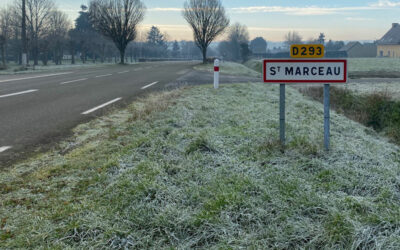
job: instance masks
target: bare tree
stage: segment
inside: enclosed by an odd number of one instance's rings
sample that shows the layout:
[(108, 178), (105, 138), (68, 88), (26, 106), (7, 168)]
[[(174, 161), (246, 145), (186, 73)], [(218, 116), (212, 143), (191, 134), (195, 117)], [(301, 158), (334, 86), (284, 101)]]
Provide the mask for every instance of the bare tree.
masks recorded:
[(228, 37), (229, 54), (228, 59), (236, 61), (243, 60), (241, 61), (246, 61), (248, 57), (249, 53), (249, 47), (248, 49), (249, 39), (249, 34), (248, 30), (246, 26), (239, 23), (235, 23), (229, 30)]
[(297, 31), (291, 31), (293, 32), (288, 32), (285, 36), (285, 44), (288, 48), (289, 47), (294, 44), (301, 44), (302, 42), (302, 38)]
[(63, 51), (64, 45), (66, 43), (68, 31), (71, 26), (68, 16), (64, 13), (59, 11), (53, 11), (49, 16), (49, 23), (47, 39), (44, 39), (51, 43), (51, 48), (53, 51), (53, 58), (56, 65), (62, 64)]
[(49, 16), (54, 8), (54, 2), (51, 0), (26, 0), (26, 4), (27, 10), (26, 17), (28, 24), (28, 30), (30, 34), (31, 43), (32, 47), (32, 52), (34, 61), (34, 65), (38, 65), (39, 55), (39, 39), (47, 28)]
[(0, 46), (2, 61), (3, 66), (5, 69), (7, 62), (7, 51), (6, 53), (8, 40), (10, 39), (11, 32), (12, 12), (10, 8), (7, 8), (0, 11)]
[(203, 57), (203, 63), (207, 63), (207, 49), (211, 42), (227, 28), (229, 24), (229, 20), (226, 15), (225, 10), (220, 0), (187, 0), (184, 5), (183, 16), (192, 28), (196, 45), (201, 49)]
[(137, 32), (137, 25), (143, 20), (145, 12), (145, 5), (139, 0), (91, 0), (89, 10), (91, 20), (95, 28), (106, 37), (112, 40), (120, 52), (121, 60), (121, 64), (125, 64), (125, 51), (128, 44), (136, 38)]
[(28, 62), (27, 51), (28, 53), (27, 42), (26, 21), (26, 0), (22, 0), (21, 12), (21, 30), (22, 50), (22, 66), (25, 67), (27, 66)]

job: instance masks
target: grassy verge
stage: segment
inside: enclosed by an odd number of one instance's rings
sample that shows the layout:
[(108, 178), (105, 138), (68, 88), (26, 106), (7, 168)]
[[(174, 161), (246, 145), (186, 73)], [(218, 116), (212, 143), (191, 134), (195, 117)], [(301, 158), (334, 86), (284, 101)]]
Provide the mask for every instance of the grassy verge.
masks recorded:
[(317, 102), (306, 99), (294, 89), (287, 89), (287, 128), (288, 144), (284, 152), (278, 143), (278, 87), (259, 84), (224, 85), (217, 91), (208, 85), (155, 95), (137, 102), (127, 109), (80, 126), (76, 129), (74, 138), (61, 144), (58, 149), (2, 171), (0, 178), (0, 248), (139, 248), (215, 248), (275, 248), (280, 249), (303, 248), (317, 249), (364, 248), (398, 249), (400, 245), (399, 225), (400, 217), (399, 187), (400, 155), (398, 147), (385, 141), (372, 131), (336, 113), (332, 114), (332, 152), (327, 154), (322, 151), (323, 107)]
[[(372, 91), (367, 84), (352, 84), (352, 86), (331, 87), (331, 107), (340, 113), (366, 126), (371, 127), (376, 131), (384, 134), (390, 138), (395, 144), (400, 144), (400, 101), (392, 99), (387, 89), (382, 89), (382, 84), (371, 83), (376, 90)], [(300, 92), (320, 102), (323, 101), (323, 87), (300, 87)], [(350, 64), (370, 62), (376, 60), (377, 64), (377, 68), (383, 68), (383, 62), (387, 59), (377, 59), (349, 59)], [(262, 61), (250, 61), (245, 65), (259, 71), (261, 70)], [(386, 63), (400, 63), (400, 60), (394, 60), (388, 59)], [(398, 87), (391, 83), (390, 87), (397, 89), (393, 93), (399, 92)], [(371, 77), (375, 72), (368, 72)], [(357, 92), (350, 89), (354, 90), (358, 87)], [(380, 88), (378, 92), (377, 87)]]
[[(386, 93), (382, 92), (378, 92), (370, 94), (360, 94), (344, 88), (331, 87), (331, 107), (350, 118), (367, 126), (370, 127), (379, 132), (383, 132), (387, 136), (393, 140), (396, 144), (400, 144), (400, 101), (395, 101)], [(311, 97), (321, 102), (323, 101), (323, 87), (312, 87), (300, 89), (302, 93)]]
[[(221, 62), (220, 71), (221, 73), (225, 74), (242, 76), (259, 77), (261, 76), (261, 74), (241, 64), (232, 62)], [(194, 67), (197, 70), (202, 71), (213, 72), (214, 68), (213, 64), (200, 64)]]
[(386, 81), (381, 80), (369, 79), (363, 80), (354, 80), (345, 85), (338, 85), (336, 86), (353, 92), (358, 95), (371, 95), (379, 93), (389, 97), (393, 100), (400, 101), (400, 81), (396, 80), (392, 80), (387, 79)]

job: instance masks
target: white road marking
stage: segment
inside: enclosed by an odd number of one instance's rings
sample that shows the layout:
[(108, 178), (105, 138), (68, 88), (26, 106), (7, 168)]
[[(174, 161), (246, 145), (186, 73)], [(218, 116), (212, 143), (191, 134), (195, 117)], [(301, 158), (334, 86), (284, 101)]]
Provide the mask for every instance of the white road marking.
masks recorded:
[(84, 79), (80, 79), (69, 81), (64, 82), (60, 83), (61, 85), (71, 83), (82, 81), (88, 80), (88, 78), (82, 78)]
[(0, 153), (4, 152), (12, 148), (11, 146), (2, 146), (4, 147), (0, 147)]
[(131, 71), (121, 71), (123, 72), (118, 72), (118, 74), (130, 73), (129, 72)]
[(152, 86), (160, 82), (157, 81), (155, 82), (154, 82), (141, 88), (143, 90)]
[(3, 95), (0, 96), (0, 98), (2, 98), (14, 96), (19, 95), (26, 94), (38, 91), (37, 89), (31, 89), (33, 90), (29, 90), (20, 92), (14, 93)]
[(41, 78), (53, 76), (57, 76), (62, 75), (71, 74), (74, 72), (64, 72), (66, 73), (61, 73), (45, 75), (34, 76), (30, 77), (20, 78), (14, 79), (0, 80), (0, 83), (15, 81), (25, 80), (30, 79)]
[(84, 112), (81, 114), (85, 115), (89, 114), (95, 111), (105, 107), (111, 104), (121, 100), (122, 98), (120, 97), (118, 98), (117, 98), (108, 102), (98, 106), (94, 108)]
[(107, 75), (101, 75), (95, 77), (98, 78), (110, 76), (113, 74), (105, 74)]

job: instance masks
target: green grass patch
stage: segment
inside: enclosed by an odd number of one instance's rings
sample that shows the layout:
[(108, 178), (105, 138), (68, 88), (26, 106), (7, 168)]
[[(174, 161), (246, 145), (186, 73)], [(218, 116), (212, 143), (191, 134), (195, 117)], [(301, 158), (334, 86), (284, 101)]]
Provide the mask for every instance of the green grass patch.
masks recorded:
[[(207, 85), (156, 94), (137, 101), (127, 108), (79, 126), (74, 130), (74, 136), (63, 142), (54, 150), (0, 171), (0, 249), (30, 249), (34, 248), (57, 249), (100, 249), (104, 248), (129, 249), (235, 249), (239, 248), (262, 249), (363, 249), (367, 248), (396, 249), (400, 247), (399, 225), (400, 215), (399, 195), (400, 157), (399, 147), (370, 132), (364, 126), (332, 111), (332, 152), (326, 153), (323, 149), (323, 106), (317, 101), (311, 100), (292, 88), (287, 88), (287, 147), (282, 147), (279, 142), (279, 87), (252, 83), (223, 85), (218, 91)], [(345, 97), (349, 106), (353, 103), (350, 95)]]

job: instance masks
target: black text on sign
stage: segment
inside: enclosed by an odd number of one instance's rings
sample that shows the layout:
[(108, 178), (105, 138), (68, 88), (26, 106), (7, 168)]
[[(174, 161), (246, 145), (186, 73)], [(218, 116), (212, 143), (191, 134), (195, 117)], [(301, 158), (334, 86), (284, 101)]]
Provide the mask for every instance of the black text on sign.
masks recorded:
[(286, 60), (264, 60), (264, 82), (275, 83), (347, 83), (347, 60), (290, 60), (284, 59)]

